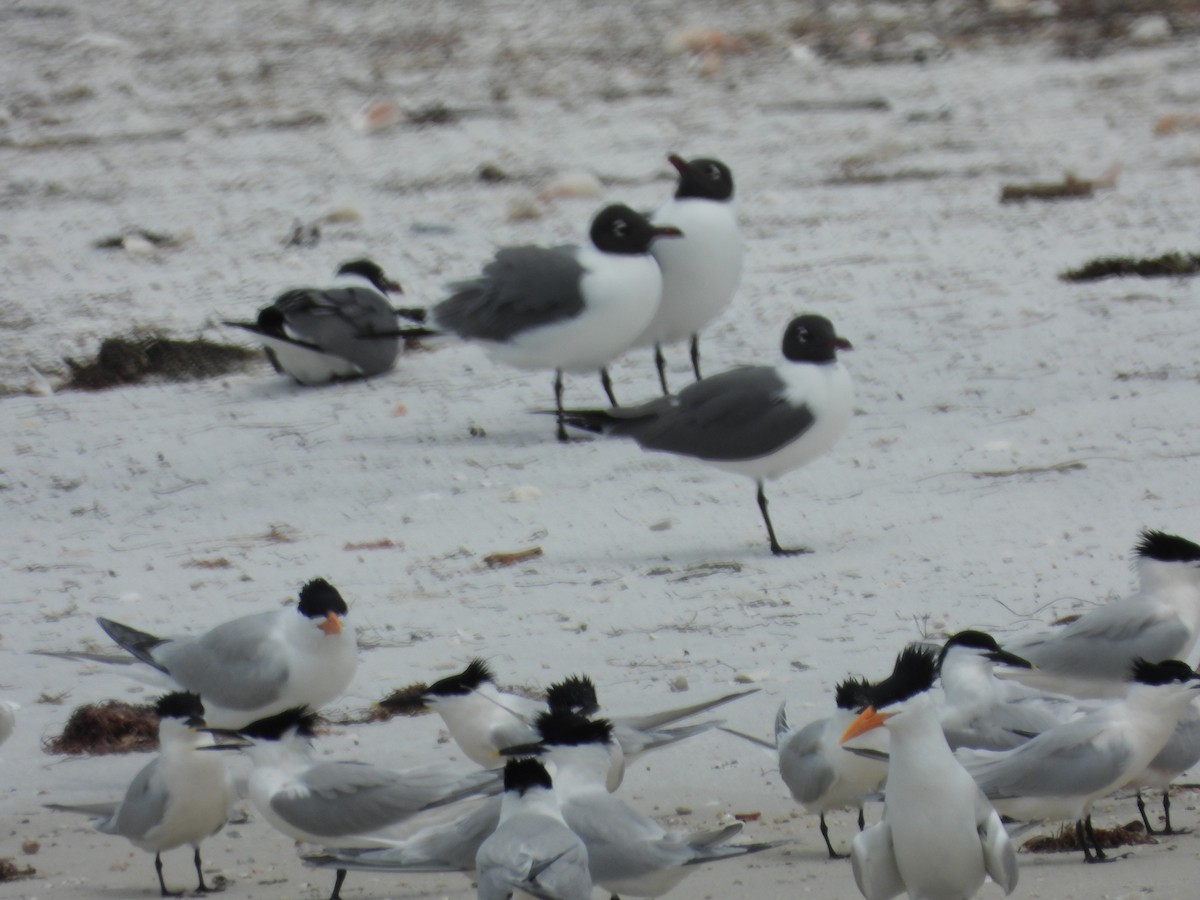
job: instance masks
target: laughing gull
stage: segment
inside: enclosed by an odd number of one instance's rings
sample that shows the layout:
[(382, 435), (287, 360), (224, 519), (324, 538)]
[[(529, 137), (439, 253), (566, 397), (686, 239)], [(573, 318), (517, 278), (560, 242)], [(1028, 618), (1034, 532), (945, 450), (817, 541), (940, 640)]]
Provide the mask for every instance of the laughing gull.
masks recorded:
[(226, 824), (234, 799), (233, 783), (222, 758), (197, 751), (212, 744), (212, 737), (204, 732), (204, 709), (197, 694), (173, 693), (160, 698), (156, 705), (159, 723), (160, 754), (138, 772), (127, 788), (123, 801), (85, 806), (50, 805), (49, 808), (92, 815), (98, 832), (126, 837), (136, 847), (155, 854), (155, 865), (162, 897), (179, 895), (165, 886), (161, 853), (186, 844), (194, 847), (193, 859), (200, 893), (209, 891), (203, 876), (199, 844)]
[(633, 438), (643, 449), (693, 457), (721, 469), (745, 475), (756, 480), (758, 504), (767, 529), (772, 554), (791, 555), (809, 552), (806, 548), (785, 549), (778, 542), (767, 509), (763, 482), (805, 465), (830, 449), (846, 428), (852, 415), (853, 391), (849, 375), (837, 359), (837, 349), (850, 349), (850, 343), (837, 335), (828, 318), (807, 313), (791, 320), (784, 333), (782, 347), (783, 359), (775, 366), (740, 367), (694, 382), (676, 396), (663, 397), (638, 406), (603, 410), (568, 410), (560, 415), (567, 424), (587, 431)]
[(198, 693), (205, 704), (209, 726), (234, 729), (297, 705), (316, 709), (342, 695), (358, 667), (355, 631), (344, 623), (349, 608), (337, 590), (324, 579), (315, 579), (301, 588), (298, 605), (232, 619), (198, 636), (162, 638), (102, 617), (96, 620), (112, 639), (141, 662), (154, 668), (184, 689)]
[(662, 299), (654, 318), (638, 340), (637, 346), (653, 345), (658, 373), (663, 394), (669, 393), (661, 344), (690, 339), (692, 365), (696, 380), (700, 379), (699, 346), (698, 332), (728, 306), (738, 286), (742, 269), (743, 246), (737, 222), (732, 175), (728, 166), (716, 159), (698, 158), (687, 160), (673, 154), (667, 158), (680, 175), (675, 195), (652, 214), (651, 221), (656, 225), (675, 226), (683, 232), (682, 240), (655, 243), (651, 251), (663, 272)]
[(884, 814), (880, 822), (856, 835), (852, 845), (852, 868), (857, 883), (866, 900), (884, 900), (906, 891), (909, 897), (927, 900), (964, 900), (975, 895), (989, 875), (1008, 895), (1019, 880), (1015, 851), (998, 814), (946, 743), (930, 693), (936, 674), (936, 660), (931, 649), (910, 646), (900, 653), (893, 676), (871, 689), (871, 703), (847, 729), (840, 740), (844, 743), (882, 726), (889, 732), (890, 743)]
[[(606, 366), (631, 346), (648, 325), (660, 303), (663, 276), (650, 251), (657, 238), (681, 236), (678, 228), (655, 224), (625, 205), (608, 205), (592, 221), (589, 243), (583, 246), (521, 246), (501, 248), (477, 278), (449, 285), (454, 294), (429, 310), (428, 326), (479, 343), (494, 360), (523, 369), (555, 371), (556, 409), (562, 411), (562, 373), (599, 370), (610, 404), (617, 405)], [(560, 441), (569, 440), (560, 418), (557, 431)]]
[(955, 754), (999, 811), (1015, 819), (1029, 821), (1072, 820), (1086, 862), (1097, 862), (1106, 858), (1093, 833), (1090, 818), (1091, 805), (1142, 774), (1167, 743), (1186, 709), (1200, 690), (1200, 677), (1185, 663), (1175, 660), (1151, 663), (1138, 659), (1133, 664), (1125, 697), (1047, 730), (1014, 749), (1000, 751), (960, 750)]
[(1035, 665), (1036, 669), (1012, 673), (1012, 677), (1032, 686), (1079, 696), (1119, 696), (1125, 687), (1123, 679), (1135, 657), (1156, 660), (1188, 658), (1200, 634), (1200, 546), (1181, 537), (1157, 531), (1144, 530), (1135, 549), (1135, 566), (1140, 584), (1137, 593), (1096, 608), (1070, 624), (1054, 630), (1007, 641), (1009, 648)]
[[(284, 293), (260, 310), (255, 322), (226, 321), (222, 324), (250, 331), (264, 344), (267, 357), (276, 371), (288, 375), (303, 385), (317, 385), (340, 379), (372, 376), (391, 370), (398, 355), (401, 337), (408, 333), (397, 329), (395, 312), (385, 294), (402, 292), (400, 285), (388, 278), (376, 263), (364, 259), (344, 263), (336, 273), (340, 276), (355, 276), (366, 279), (375, 289), (363, 286), (294, 289)], [(414, 329), (412, 334), (424, 334), (425, 329)]]

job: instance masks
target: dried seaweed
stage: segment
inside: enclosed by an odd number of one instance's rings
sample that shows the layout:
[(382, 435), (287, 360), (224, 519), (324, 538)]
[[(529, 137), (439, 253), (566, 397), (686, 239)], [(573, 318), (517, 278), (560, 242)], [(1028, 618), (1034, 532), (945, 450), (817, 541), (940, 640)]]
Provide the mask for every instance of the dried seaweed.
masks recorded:
[[(1037, 836), (1025, 842), (1021, 848), (1023, 852), (1036, 853), (1049, 853), (1079, 851), (1083, 850), (1078, 844), (1075, 824), (1063, 825), (1055, 834)], [(1134, 820), (1125, 825), (1107, 829), (1095, 829), (1094, 834), (1101, 847), (1107, 849), (1129, 845), (1157, 843), (1154, 838), (1146, 834), (1144, 826), (1140, 821)]]
[(43, 747), (46, 753), (74, 755), (100, 755), (152, 751), (158, 748), (158, 718), (152, 705), (133, 705), (120, 701), (111, 700), (100, 703), (83, 705), (73, 711), (62, 733), (45, 741)]
[(16, 881), (30, 878), (36, 875), (36, 870), (31, 866), (27, 866), (22, 869), (12, 859), (0, 859), (0, 883), (7, 882)]
[[(420, 682), (395, 690), (383, 700), (378, 707), (387, 718), (396, 715), (416, 716), (427, 712), (428, 708), (424, 702), (423, 697), (428, 687), (427, 683)], [(381, 704), (387, 704), (386, 708)]]
[(1070, 282), (1085, 282), (1114, 277), (1184, 277), (1200, 274), (1200, 254), (1188, 254), (1173, 252), (1151, 258), (1109, 257), (1090, 261), (1081, 267), (1062, 273), (1059, 279)]
[(150, 378), (176, 382), (195, 380), (221, 375), (244, 367), (260, 357), (260, 352), (243, 347), (217, 343), (203, 339), (178, 340), (148, 333), (104, 339), (95, 360), (83, 363), (67, 359), (72, 374), (64, 388), (84, 390), (100, 390), (122, 385), (139, 383)]

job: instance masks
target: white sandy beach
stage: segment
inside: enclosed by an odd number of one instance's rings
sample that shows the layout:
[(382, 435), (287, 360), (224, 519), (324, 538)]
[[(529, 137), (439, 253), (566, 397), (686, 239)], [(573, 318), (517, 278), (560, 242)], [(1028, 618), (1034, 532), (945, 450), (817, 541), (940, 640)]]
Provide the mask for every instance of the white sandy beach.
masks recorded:
[[(729, 726), (768, 737), (781, 700), (794, 723), (823, 714), (845, 675), (884, 676), (904, 642), (981, 627), (1002, 640), (1131, 590), (1130, 552), (1142, 527), (1200, 539), (1198, 280), (1122, 279), (1071, 285), (1056, 276), (1095, 257), (1196, 251), (1200, 131), (1155, 136), (1159, 118), (1200, 108), (1200, 52), (1195, 39), (1109, 46), (1093, 58), (1065, 58), (1050, 38), (970, 47), (926, 35), (929, 59), (851, 65), (825, 61), (787, 27), (801, 11), (775, 4), (643, 4), (615, 14), (581, 4), (320, 2), (172, 5), (64, 2), (2, 11), (0, 124), (0, 329), (2, 554), (0, 697), (21, 703), (16, 733), (0, 750), (0, 856), (37, 869), (35, 878), (0, 885), (0, 900), (158, 897), (151, 856), (42, 806), (117, 797), (146, 756), (63, 759), (41, 751), (76, 705), (111, 698), (143, 702), (155, 691), (104, 666), (31, 655), (36, 650), (110, 649), (93, 618), (102, 614), (164, 635), (287, 603), (310, 577), (327, 577), (347, 598), (363, 647), (358, 677), (334, 711), (358, 711), (397, 687), (441, 677), (484, 655), (505, 684), (537, 687), (585, 670), (612, 711), (652, 710), (754, 684), (762, 691), (723, 710)], [(440, 299), (445, 282), (474, 274), (497, 245), (581, 240), (593, 211), (610, 200), (652, 209), (673, 186), (666, 153), (719, 156), (733, 168), (748, 256), (740, 295), (702, 340), (707, 372), (774, 357), (785, 321), (801, 310), (826, 314), (856, 347), (843, 357), (856, 382), (857, 416), (831, 454), (767, 487), (780, 540), (814, 548), (801, 558), (771, 558), (749, 481), (612, 440), (557, 445), (548, 419), (527, 414), (552, 403), (551, 375), (497, 368), (478, 349), (448, 345), (405, 355), (389, 376), (304, 390), (266, 366), (203, 382), (46, 394), (64, 375), (63, 358), (94, 355), (100, 338), (139, 327), (245, 343), (222, 319), (247, 317), (287, 286), (328, 283), (338, 262), (366, 253), (383, 262), (415, 306)], [(815, 823), (792, 803), (767, 752), (714, 733), (633, 766), (621, 795), (639, 809), (697, 829), (747, 812), (746, 840), (796, 839), (795, 845), (695, 873), (671, 897), (858, 898), (848, 863), (828, 861)], [(1112, 866), (1082, 866), (1076, 854), (1022, 855), (1018, 898), (1192, 897), (1198, 836), (1186, 834), (1138, 847)], [(203, 845), (206, 868), (232, 898), (326, 898), (333, 875), (304, 868), (291, 844), (252, 814)], [(320, 752), (398, 766), (461, 758), (431, 716), (335, 730)], [(390, 878), (351, 873), (345, 899), (474, 896), (463, 876)], [(1000, 205), (1001, 185), (1097, 176), (1116, 166), (1117, 184), (1086, 200)], [(458, 111), (456, 122), (362, 134), (353, 117), (371, 99)], [(704, 59), (663, 49), (686, 26), (714, 27), (749, 42), (706, 76)], [(594, 173), (603, 193), (544, 202), (539, 219), (509, 219), (556, 172)], [(658, 392), (649, 351), (638, 351), (613, 368), (618, 397), (629, 402)], [(179, 249), (97, 250), (91, 243), (134, 225), (187, 238)], [(292, 227), (340, 212), (313, 247), (284, 246)], [(165, 854), (169, 886), (194, 887), (189, 850)], [(568, 404), (600, 405), (597, 378), (569, 378)], [(488, 568), (485, 555), (538, 546), (544, 555), (509, 568)], [(889, 33), (882, 9), (847, 5), (868, 35)], [(1104, 804), (1096, 823), (1108, 827), (1138, 816), (1131, 800)], [(1195, 793), (1175, 796), (1175, 824), (1197, 825)], [(671, 381), (687, 383), (686, 350), (673, 347)], [(834, 836), (848, 850), (853, 817), (833, 815)], [(475, 176), (488, 163), (512, 176), (492, 185)]]

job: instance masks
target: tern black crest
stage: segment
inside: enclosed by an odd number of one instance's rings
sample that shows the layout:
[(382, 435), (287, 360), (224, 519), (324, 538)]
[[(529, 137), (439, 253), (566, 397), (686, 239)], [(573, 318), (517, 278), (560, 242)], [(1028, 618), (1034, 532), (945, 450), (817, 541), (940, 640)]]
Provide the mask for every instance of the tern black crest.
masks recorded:
[(782, 346), (784, 357), (793, 362), (830, 363), (836, 361), (838, 346), (849, 347), (848, 343), (837, 335), (832, 323), (824, 317), (816, 314), (804, 314), (790, 321), (785, 331)]
[(388, 277), (381, 266), (372, 260), (363, 258), (350, 261), (342, 264), (337, 271), (337, 275), (356, 275), (365, 279), (383, 293), (403, 293), (403, 289), (399, 283)]
[(183, 720), (198, 720), (203, 721), (205, 712), (200, 696), (190, 692), (174, 692), (162, 696), (156, 702), (155, 711), (159, 718), (171, 718)]
[(320, 719), (319, 715), (302, 706), (289, 709), (269, 717), (265, 717), (237, 730), (243, 736), (256, 739), (278, 741), (293, 728), (298, 735), (312, 738), (316, 733), (316, 725)]
[(504, 772), (504, 791), (514, 791), (521, 795), (531, 788), (539, 787), (546, 789), (552, 789), (552, 779), (546, 769), (538, 760), (531, 758), (518, 758), (507, 761)]
[(338, 591), (324, 579), (317, 578), (308, 583), (300, 590), (298, 609), (302, 614), (311, 619), (325, 619), (330, 612), (342, 617), (348, 613), (348, 607)]
[(612, 741), (612, 725), (607, 719), (590, 719), (574, 712), (546, 712), (538, 716), (535, 724), (544, 744), (558, 746), (568, 746), (594, 744), (606, 744)]
[(839, 683), (835, 690), (835, 699), (836, 705), (839, 709), (850, 710), (860, 709), (870, 704), (870, 683), (865, 679), (851, 677)]
[(587, 675), (570, 676), (560, 682), (551, 685), (547, 690), (547, 704), (552, 712), (569, 711), (586, 716), (592, 715), (599, 711), (599, 704), (594, 684)]
[(987, 633), (975, 630), (966, 630), (957, 633), (949, 638), (944, 644), (938, 657), (939, 668), (949, 650), (956, 646), (989, 651), (1000, 651), (1000, 647), (993, 637)]
[(1152, 559), (1165, 562), (1193, 562), (1200, 561), (1200, 545), (1175, 535), (1170, 535), (1160, 531), (1148, 530), (1142, 532), (1140, 541), (1135, 551), (1138, 557)]
[(671, 155), (667, 158), (679, 173), (680, 177), (675, 196), (677, 200), (690, 198), (722, 201), (731, 199), (734, 191), (733, 179), (729, 167), (720, 161), (709, 158), (697, 158), (685, 160), (675, 155)]
[(918, 644), (904, 648), (898, 656), (892, 673), (884, 680), (875, 684), (869, 691), (871, 705), (877, 709), (901, 702), (930, 689), (935, 681), (937, 673), (937, 653), (932, 649)]
[(463, 671), (437, 681), (428, 687), (425, 692), (425, 696), (462, 696), (470, 693), (486, 682), (494, 682), (494, 677), (487, 664), (480, 657), (471, 660)]
[(1167, 660), (1157, 663), (1153, 663), (1141, 658), (1136, 658), (1133, 662), (1130, 672), (1131, 680), (1148, 685), (1161, 685), (1173, 683), (1181, 683), (1200, 678), (1186, 663), (1178, 660)]
[(612, 205), (600, 211), (593, 220), (590, 232), (590, 239), (597, 248), (606, 253), (632, 255), (646, 254), (655, 238), (663, 234), (662, 230), (657, 228), (643, 215), (624, 205)]

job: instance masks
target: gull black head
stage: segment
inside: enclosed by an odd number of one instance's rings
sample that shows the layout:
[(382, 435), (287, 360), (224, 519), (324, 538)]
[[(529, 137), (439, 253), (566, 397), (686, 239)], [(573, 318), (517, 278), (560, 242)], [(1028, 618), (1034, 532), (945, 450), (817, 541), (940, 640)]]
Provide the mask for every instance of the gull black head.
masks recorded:
[(536, 759), (526, 757), (507, 760), (504, 771), (504, 791), (509, 792), (514, 792), (522, 796), (530, 789), (535, 788), (552, 789), (552, 778), (542, 763)]
[(488, 665), (480, 657), (471, 660), (463, 671), (436, 681), (426, 689), (424, 696), (428, 698), (433, 697), (464, 696), (479, 688), (485, 682), (494, 683), (494, 677)]
[(1016, 655), (1002, 649), (991, 635), (977, 630), (964, 630), (950, 637), (943, 646), (937, 658), (937, 664), (939, 672), (949, 651), (955, 647), (962, 647), (982, 651), (981, 655), (992, 662), (1019, 668), (1033, 668), (1032, 663)]
[(403, 293), (403, 288), (398, 282), (388, 277), (381, 266), (372, 260), (363, 258), (350, 261), (343, 263), (337, 271), (336, 275), (355, 275), (366, 280), (384, 294), (393, 293)]
[(683, 235), (678, 229), (670, 226), (655, 226), (643, 215), (624, 205), (612, 205), (601, 210), (595, 217), (591, 225), (590, 238), (595, 247), (605, 253), (623, 255), (640, 255), (648, 253), (653, 240), (662, 237), (678, 237)]
[(836, 706), (840, 709), (851, 710), (862, 709), (870, 704), (870, 684), (866, 679), (850, 677), (839, 683), (835, 690), (835, 698)]
[(686, 199), (690, 198), (726, 201), (732, 198), (734, 190), (732, 175), (728, 166), (718, 160), (709, 158), (697, 158), (686, 160), (672, 153), (667, 159), (679, 173), (680, 178), (675, 195), (675, 199)]
[(804, 314), (790, 321), (784, 333), (782, 347), (785, 358), (792, 362), (823, 363), (831, 363), (836, 361), (837, 350), (853, 349), (850, 342), (838, 336), (831, 322), (824, 317), (816, 314)]
[(551, 685), (547, 690), (547, 703), (551, 711), (570, 711), (586, 716), (594, 715), (600, 709), (594, 684), (587, 675), (568, 677), (562, 681)]
[(902, 702), (930, 689), (936, 680), (938, 660), (936, 652), (929, 647), (913, 645), (903, 649), (898, 656), (892, 673), (885, 679), (873, 685), (868, 692), (871, 706), (878, 709)]
[(313, 738), (316, 734), (316, 725), (321, 719), (317, 713), (309, 711), (307, 707), (302, 706), (289, 709), (275, 715), (257, 720), (244, 727), (236, 729), (236, 733), (248, 738), (265, 741), (279, 741), (291, 731), (302, 737)]
[(1141, 533), (1140, 540), (1135, 549), (1138, 559), (1151, 559), (1164, 562), (1195, 563), (1200, 562), (1200, 546), (1179, 536), (1167, 534), (1160, 531), (1146, 530)]
[(1177, 660), (1167, 660), (1156, 663), (1152, 663), (1142, 658), (1137, 658), (1133, 661), (1130, 671), (1130, 680), (1139, 683), (1154, 686), (1200, 680), (1200, 676), (1184, 662)]
[(200, 696), (194, 693), (186, 692), (175, 692), (160, 696), (155, 705), (155, 711), (160, 719), (169, 718), (179, 720), (189, 727), (203, 727), (205, 712)]
[(612, 724), (606, 719), (592, 719), (574, 712), (564, 711), (554, 711), (540, 714), (535, 721), (535, 726), (545, 745), (556, 746), (575, 746), (593, 744), (609, 744), (612, 740)]
[(309, 619), (326, 619), (331, 613), (339, 617), (347, 615), (348, 607), (341, 595), (332, 585), (322, 578), (317, 578), (304, 585), (299, 593), (298, 611)]

